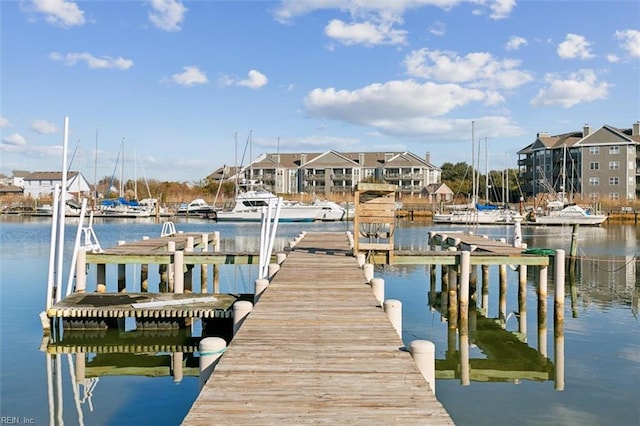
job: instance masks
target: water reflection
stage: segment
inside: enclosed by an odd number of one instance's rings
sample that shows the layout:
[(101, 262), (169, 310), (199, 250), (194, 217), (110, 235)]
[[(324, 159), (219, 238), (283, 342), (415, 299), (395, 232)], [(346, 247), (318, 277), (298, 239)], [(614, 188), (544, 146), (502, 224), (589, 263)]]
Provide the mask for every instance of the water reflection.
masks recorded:
[[(182, 382), (185, 376), (196, 377), (200, 376), (198, 345), (201, 337), (193, 336), (191, 329), (151, 330), (122, 332), (117, 330), (77, 331), (65, 332), (63, 336), (45, 338), (41, 348), (45, 353), (50, 424), (63, 425), (65, 420), (74, 425), (95, 424), (87, 416), (94, 412), (94, 402), (93, 397), (102, 378), (109, 376), (171, 377), (176, 384)], [(64, 401), (64, 396), (69, 394), (63, 391), (63, 385), (67, 381), (71, 386), (75, 416), (62, 411), (70, 405)], [(64, 366), (66, 360), (66, 373)]]

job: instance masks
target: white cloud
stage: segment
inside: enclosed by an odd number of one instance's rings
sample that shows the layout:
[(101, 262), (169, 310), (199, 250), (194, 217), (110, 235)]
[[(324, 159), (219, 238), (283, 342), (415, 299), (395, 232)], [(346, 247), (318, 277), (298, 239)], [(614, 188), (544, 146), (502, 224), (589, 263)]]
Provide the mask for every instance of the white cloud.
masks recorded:
[(180, 24), (185, 20), (185, 15), (188, 10), (180, 1), (174, 0), (151, 0), (150, 5), (152, 9), (148, 16), (150, 21), (158, 28), (167, 31), (178, 31), (181, 29)]
[(0, 128), (3, 128), (12, 127), (12, 123), (7, 119), (4, 117), (0, 116)]
[(590, 44), (584, 36), (568, 33), (565, 40), (558, 45), (557, 52), (558, 56), (563, 59), (571, 59), (575, 58), (584, 59), (588, 59), (594, 56), (590, 50)]
[(26, 141), (24, 137), (21, 135), (17, 133), (13, 133), (13, 134), (7, 136), (3, 138), (2, 142), (4, 143), (2, 144), (17, 146), (22, 146), (26, 145)]
[(252, 89), (256, 89), (260, 88), (264, 86), (268, 83), (268, 79), (265, 75), (260, 72), (256, 70), (250, 70), (248, 73), (248, 78), (243, 80), (239, 80), (234, 78), (227, 75), (221, 76), (219, 80), (223, 85), (228, 86), (234, 85), (248, 87)]
[[(381, 44), (406, 44), (407, 32), (393, 27), (403, 23), (403, 16), (406, 11), (426, 7), (437, 7), (446, 11), (465, 2), (462, 0), (371, 0), (367, 1), (359, 0), (311, 0), (307, 1), (293, 0), (282, 0), (274, 10), (274, 16), (276, 21), (287, 24), (297, 17), (319, 10), (335, 9), (350, 15), (351, 20), (350, 24), (338, 19), (331, 20), (325, 28), (326, 35), (345, 44), (350, 45), (361, 43), (370, 46)], [(487, 2), (483, 1), (474, 2), (478, 8), (490, 8), (490, 17), (494, 19), (501, 19), (507, 17), (515, 6), (515, 0), (494, 0)], [(433, 35), (443, 35), (445, 27), (440, 23), (429, 30)]]
[(73, 1), (61, 0), (33, 0), (30, 7), (34, 12), (44, 14), (45, 16), (45, 21), (51, 24), (65, 28), (69, 28), (75, 26), (80, 26), (85, 24), (84, 12), (80, 10), (77, 4)]
[(528, 43), (526, 39), (522, 37), (518, 36), (511, 36), (509, 40), (505, 46), (506, 50), (509, 51), (519, 50), (521, 46), (526, 46)]
[(375, 127), (386, 127), (384, 123), (408, 119), (414, 117), (440, 116), (448, 113), (457, 108), (472, 102), (477, 102), (485, 100), (485, 95), (482, 91), (464, 88), (453, 84), (445, 84), (441, 85), (430, 82), (420, 84), (412, 80), (392, 81), (382, 84), (373, 84), (354, 91), (330, 89), (315, 89), (308, 94), (304, 101), (307, 111), (313, 115), (339, 120), (361, 125), (367, 125)]
[(440, 81), (455, 83), (465, 83), (477, 87), (513, 89), (533, 80), (533, 76), (528, 72), (517, 69), (521, 61), (508, 59), (502, 60), (497, 60), (490, 53), (482, 52), (472, 52), (463, 57), (457, 56), (454, 52), (432, 51), (424, 49), (411, 52), (404, 60), (408, 75)]
[(612, 63), (616, 63), (620, 61), (620, 57), (614, 54), (608, 54), (606, 57), (608, 62)]
[(236, 83), (237, 85), (247, 87), (252, 89), (256, 89), (260, 88), (264, 86), (268, 83), (268, 79), (265, 75), (260, 72), (256, 70), (250, 70), (248, 74), (248, 78), (243, 80), (237, 81)]
[[(348, 12), (353, 16), (375, 13), (380, 15), (391, 14), (396, 16), (400, 16), (407, 10), (430, 6), (437, 7), (447, 10), (465, 2), (461, 0), (370, 0), (366, 1), (360, 0), (311, 0), (307, 1), (293, 0), (284, 0), (279, 3), (278, 7), (274, 9), (274, 16), (277, 21), (283, 23), (290, 23), (294, 18), (319, 10), (335, 9)], [(510, 3), (514, 0), (495, 0), (495, 6), (496, 10), (501, 9), (500, 2)]]
[(536, 96), (530, 103), (534, 106), (545, 106), (558, 105), (564, 108), (568, 108), (581, 103), (586, 103), (601, 99), (606, 99), (609, 94), (609, 90), (611, 84), (604, 82), (599, 82), (596, 73), (592, 70), (584, 69), (570, 75), (564, 79), (558, 75), (554, 74), (548, 74), (545, 78), (547, 87), (540, 90)]
[(446, 30), (447, 28), (445, 23), (439, 21), (435, 23), (429, 28), (429, 33), (436, 36), (443, 36), (446, 34)]
[(366, 22), (354, 23), (349, 24), (337, 19), (333, 19), (325, 28), (325, 34), (331, 38), (337, 40), (346, 45), (351, 45), (362, 44), (368, 46), (387, 44), (405, 44), (407, 31), (401, 30), (393, 29), (391, 23), (375, 23), (370, 21)]
[(185, 66), (182, 73), (173, 74), (170, 79), (174, 83), (185, 86), (192, 86), (198, 84), (204, 84), (208, 82), (208, 80), (205, 73), (201, 71), (198, 67), (194, 66)]
[(30, 130), (36, 133), (43, 134), (53, 134), (58, 132), (58, 128), (55, 124), (48, 122), (44, 120), (33, 120), (30, 126)]
[(617, 40), (621, 40), (621, 45), (622, 49), (626, 51), (630, 56), (635, 58), (640, 57), (640, 30), (625, 30), (623, 31), (616, 31), (615, 36), (614, 36)]
[(85, 52), (71, 53), (63, 54), (56, 52), (54, 52), (48, 55), (51, 60), (65, 63), (66, 65), (73, 66), (80, 62), (85, 62), (90, 69), (118, 69), (125, 70), (131, 68), (133, 65), (133, 60), (123, 58), (122, 57), (114, 58), (108, 56), (104, 56), (101, 58), (96, 57), (89, 53)]
[(508, 17), (516, 5), (516, 0), (494, 0), (489, 6), (491, 11), (490, 16), (493, 19), (503, 19)]

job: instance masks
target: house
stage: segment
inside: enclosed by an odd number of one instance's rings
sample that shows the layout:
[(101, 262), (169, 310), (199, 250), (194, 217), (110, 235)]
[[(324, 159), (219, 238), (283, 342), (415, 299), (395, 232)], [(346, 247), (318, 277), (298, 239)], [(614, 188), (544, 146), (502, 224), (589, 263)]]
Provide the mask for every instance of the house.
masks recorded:
[(444, 183), (434, 183), (426, 186), (423, 190), (423, 197), (427, 199), (428, 202), (434, 203), (445, 202), (449, 202), (453, 200), (454, 192)]
[(542, 193), (570, 194), (594, 202), (605, 200), (635, 200), (640, 198), (640, 122), (636, 122), (630, 129), (621, 129), (606, 125), (593, 131), (589, 125), (584, 125), (582, 130), (553, 136), (546, 132), (538, 133), (536, 140), (531, 144), (518, 152), (519, 175), (524, 193), (527, 197), (534, 197)]
[(22, 188), (24, 188), (24, 178), (30, 174), (32, 173), (30, 171), (20, 170), (13, 170), (12, 173), (12, 180), (11, 185), (16, 186)]
[(256, 180), (261, 182), (272, 192), (283, 194), (308, 193), (322, 195), (352, 193), (356, 185), (362, 181), (377, 181), (397, 185), (399, 194), (421, 196), (425, 195), (424, 188), (431, 184), (440, 183), (441, 170), (430, 162), (429, 153), (423, 158), (409, 152), (339, 152), (330, 150), (322, 153), (269, 153), (261, 155), (249, 165), (236, 169), (224, 166), (210, 175), (209, 179), (218, 180), (224, 174), (228, 181)]
[[(24, 186), (24, 195), (35, 199), (51, 197), (55, 186), (62, 184), (62, 172), (46, 172), (34, 172), (29, 174), (23, 178)], [(90, 196), (91, 188), (89, 183), (80, 172), (71, 171), (67, 173), (67, 191), (70, 196), (78, 199)]]

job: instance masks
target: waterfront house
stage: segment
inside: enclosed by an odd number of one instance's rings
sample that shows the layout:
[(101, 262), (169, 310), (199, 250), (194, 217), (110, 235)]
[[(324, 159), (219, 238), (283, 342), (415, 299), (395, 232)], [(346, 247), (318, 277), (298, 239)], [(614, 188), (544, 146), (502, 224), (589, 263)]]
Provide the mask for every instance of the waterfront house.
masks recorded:
[[(24, 195), (35, 199), (51, 197), (56, 184), (62, 185), (62, 172), (57, 172), (46, 171), (44, 172), (34, 172), (29, 174), (23, 178), (24, 186)], [(67, 193), (72, 197), (79, 199), (82, 197), (89, 197), (91, 190), (90, 184), (80, 172), (71, 171), (67, 173)]]

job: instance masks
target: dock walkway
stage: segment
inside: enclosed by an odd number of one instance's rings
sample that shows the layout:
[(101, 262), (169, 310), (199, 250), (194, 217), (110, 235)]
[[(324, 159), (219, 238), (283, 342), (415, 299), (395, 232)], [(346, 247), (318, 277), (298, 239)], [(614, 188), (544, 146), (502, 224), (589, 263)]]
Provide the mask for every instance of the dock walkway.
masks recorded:
[(422, 376), (409, 353), (402, 349), (403, 343), (372, 293), (364, 275), (353, 256), (345, 233), (307, 233), (291, 252), (233, 339), (184, 421), (184, 425), (207, 425), (217, 422), (239, 424), (454, 424)]

